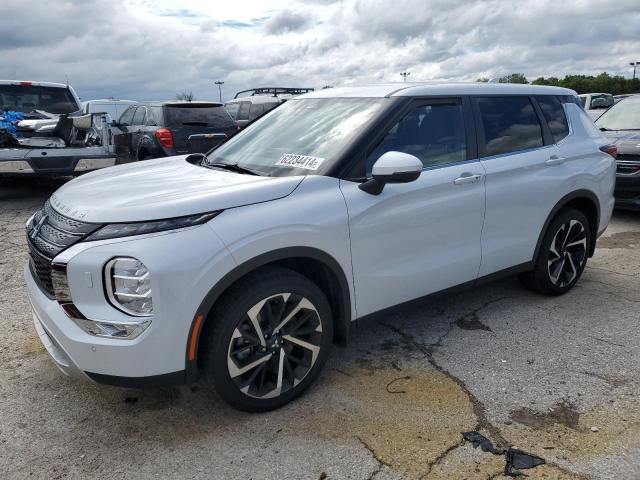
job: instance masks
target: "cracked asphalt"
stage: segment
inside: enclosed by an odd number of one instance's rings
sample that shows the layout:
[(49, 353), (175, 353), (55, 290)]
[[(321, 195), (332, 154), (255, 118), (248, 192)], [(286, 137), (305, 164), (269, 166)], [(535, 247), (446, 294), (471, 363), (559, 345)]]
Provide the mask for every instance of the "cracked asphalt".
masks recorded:
[(27, 257), (23, 222), (56, 187), (27, 181), (0, 182), (0, 471), (3, 478), (83, 478), (332, 479), (482, 479), (503, 478), (504, 458), (476, 449), (462, 439), (461, 432), (478, 430), (501, 448), (513, 446), (544, 458), (547, 464), (525, 472), (532, 478), (563, 479), (640, 479), (640, 213), (616, 213), (578, 285), (571, 293), (557, 299), (526, 292), (514, 278), (492, 283), (368, 322), (359, 322), (348, 349), (335, 349), (320, 380), (299, 400), (274, 413), (251, 415), (232, 410), (201, 386), (143, 390), (122, 389), (74, 381), (63, 376), (50, 361), (35, 335), (21, 271)]

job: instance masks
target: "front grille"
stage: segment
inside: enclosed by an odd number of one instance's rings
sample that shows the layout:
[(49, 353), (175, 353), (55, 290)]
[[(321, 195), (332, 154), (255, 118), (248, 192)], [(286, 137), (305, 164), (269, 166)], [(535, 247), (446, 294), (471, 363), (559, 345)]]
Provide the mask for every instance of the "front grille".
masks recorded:
[(46, 294), (50, 297), (54, 297), (54, 294), (51, 276), (51, 260), (43, 256), (29, 243), (30, 257), (30, 269), (36, 281), (45, 294)]
[(637, 173), (640, 169), (640, 155), (619, 154), (617, 157), (617, 173), (624, 175), (631, 175)]
[(36, 213), (31, 221), (27, 226), (27, 237), (30, 253), (30, 267), (35, 279), (41, 288), (48, 296), (53, 297), (54, 295), (51, 277), (51, 263), (54, 257), (70, 246), (76, 243), (89, 234), (96, 230), (101, 225), (77, 221), (65, 216), (54, 210), (48, 200), (43, 207)]

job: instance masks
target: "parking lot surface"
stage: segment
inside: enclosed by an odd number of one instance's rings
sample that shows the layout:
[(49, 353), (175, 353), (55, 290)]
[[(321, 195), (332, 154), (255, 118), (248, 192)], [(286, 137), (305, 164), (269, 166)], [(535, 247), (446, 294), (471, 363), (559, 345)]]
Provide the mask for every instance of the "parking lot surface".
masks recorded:
[(357, 324), (349, 348), (335, 349), (319, 382), (303, 397), (280, 410), (266, 414), (247, 414), (232, 410), (201, 385), (149, 390), (122, 389), (68, 379), (57, 370), (38, 341), (33, 325), (22, 272), (27, 256), (24, 222), (57, 186), (15, 181), (0, 183), (0, 470), (2, 478), (153, 478), (262, 479), (472, 479), (503, 478), (504, 457), (477, 450), (463, 440), (461, 432), (477, 430), (501, 447), (514, 446), (546, 459), (546, 465), (525, 471), (532, 478), (640, 479), (640, 213), (616, 213), (577, 287), (560, 298), (543, 297), (524, 290), (514, 278), (491, 283), (389, 316)]

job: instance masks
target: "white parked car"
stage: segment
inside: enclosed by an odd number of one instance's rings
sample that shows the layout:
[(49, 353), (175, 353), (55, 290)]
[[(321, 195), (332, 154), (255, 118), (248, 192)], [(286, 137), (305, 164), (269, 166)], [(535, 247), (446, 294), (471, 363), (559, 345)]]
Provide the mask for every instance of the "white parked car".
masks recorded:
[(261, 87), (238, 92), (233, 99), (225, 103), (225, 107), (238, 126), (238, 127), (243, 128), (248, 124), (294, 96), (310, 92), (315, 89), (312, 88)]
[(158, 159), (114, 167), (82, 176), (62, 186), (26, 224), (31, 260), (24, 270), (37, 331), (53, 360), (65, 372), (106, 383), (126, 386), (193, 382), (200, 374), (229, 404), (249, 412), (278, 408), (303, 392), (318, 376), (333, 343), (346, 344), (352, 322), (443, 291), (518, 272), (527, 287), (548, 295), (562, 295), (576, 284), (609, 221), (614, 203), (615, 163), (613, 150), (579, 105), (574, 91), (554, 87), (496, 84), (458, 84), (424, 85), (397, 84), (328, 89), (293, 98), (209, 153)]
[(590, 117), (595, 120), (599, 117), (609, 108), (614, 105), (615, 101), (613, 95), (605, 93), (590, 93), (579, 95), (579, 97), (581, 104)]
[(82, 102), (82, 110), (84, 114), (95, 113), (105, 113), (108, 115), (107, 120), (109, 123), (114, 120), (118, 121), (120, 117), (129, 106), (138, 104), (138, 102), (130, 100), (125, 100), (113, 98), (109, 98), (107, 99), (99, 99)]

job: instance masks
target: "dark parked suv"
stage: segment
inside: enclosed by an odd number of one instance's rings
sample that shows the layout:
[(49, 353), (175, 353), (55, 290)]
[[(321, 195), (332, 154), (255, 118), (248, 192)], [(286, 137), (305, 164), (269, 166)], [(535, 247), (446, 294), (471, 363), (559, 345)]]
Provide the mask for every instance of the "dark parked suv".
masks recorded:
[(139, 160), (192, 153), (205, 153), (225, 140), (237, 131), (238, 127), (221, 103), (209, 102), (177, 102), (147, 102), (131, 106), (123, 113), (118, 122), (114, 122), (114, 144), (118, 163), (126, 163)]

